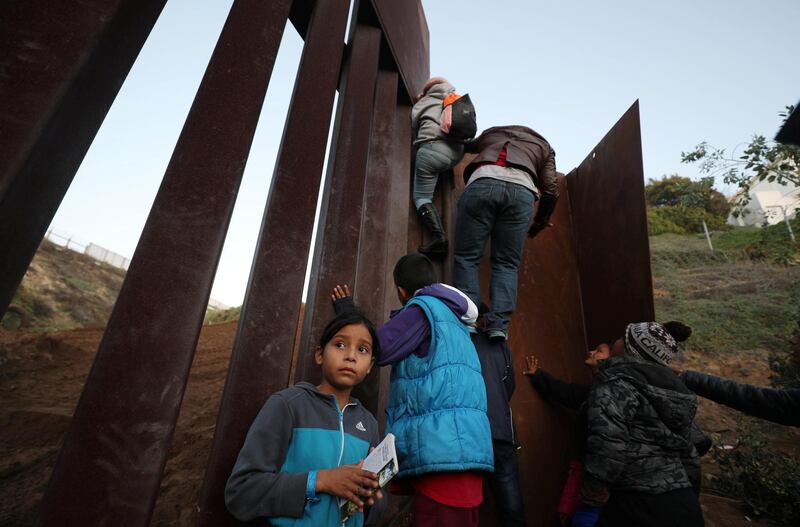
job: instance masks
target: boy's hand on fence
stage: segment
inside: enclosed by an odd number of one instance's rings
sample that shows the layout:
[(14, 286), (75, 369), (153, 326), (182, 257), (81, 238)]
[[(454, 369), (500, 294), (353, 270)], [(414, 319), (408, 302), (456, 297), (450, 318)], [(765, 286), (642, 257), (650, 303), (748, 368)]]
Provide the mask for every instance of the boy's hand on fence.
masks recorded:
[(345, 284), (346, 285), (336, 285), (333, 290), (331, 297), (332, 301), (335, 302), (341, 299), (352, 296), (349, 285)]
[(363, 511), (364, 505), (372, 505), (376, 499), (382, 497), (378, 488), (378, 475), (362, 469), (363, 461), (358, 464), (345, 465), (332, 469), (317, 471), (316, 491), (329, 494), (352, 501), (359, 507), (359, 511)]
[(524, 376), (525, 375), (534, 375), (539, 367), (539, 360), (535, 356), (531, 355), (526, 357), (526, 370), (522, 372)]

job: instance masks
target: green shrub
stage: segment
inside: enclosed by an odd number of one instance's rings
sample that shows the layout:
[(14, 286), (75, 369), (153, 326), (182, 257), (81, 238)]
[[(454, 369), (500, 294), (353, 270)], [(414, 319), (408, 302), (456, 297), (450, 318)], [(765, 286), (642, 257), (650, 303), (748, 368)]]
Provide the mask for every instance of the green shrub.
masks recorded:
[[(782, 222), (775, 225), (760, 227), (746, 227), (733, 229), (714, 237), (715, 248), (726, 250), (732, 249), (744, 251), (748, 258), (752, 260), (776, 263), (783, 265), (792, 265), (800, 263), (800, 244), (792, 243), (786, 224)], [(796, 237), (800, 238), (800, 218), (791, 219), (791, 225)]]
[(207, 309), (205, 317), (204, 324), (217, 324), (237, 320), (239, 319), (241, 312), (241, 306), (236, 307), (223, 310)]
[(731, 228), (726, 223), (726, 217), (713, 214), (701, 208), (682, 206), (684, 205), (675, 205), (673, 206), (663, 206), (650, 209), (648, 216), (649, 222), (651, 217), (660, 223), (667, 225), (672, 224), (683, 230), (678, 231), (665, 231), (663, 232), (690, 233), (703, 233), (703, 223), (704, 219), (709, 230), (726, 230)]
[(725, 196), (713, 188), (714, 177), (704, 177), (697, 181), (676, 175), (664, 176), (659, 180), (650, 179), (645, 187), (645, 198), (648, 206), (657, 207), (679, 205), (692, 208), (699, 208), (719, 217), (726, 218), (730, 212), (731, 206)]
[(800, 520), (800, 462), (775, 450), (766, 438), (748, 421), (741, 420), (737, 444), (732, 450), (714, 449), (714, 455), (721, 468), (720, 474), (715, 479), (715, 486), (719, 491), (742, 500), (753, 515), (769, 517), (786, 525), (797, 525)]
[(669, 233), (680, 234), (684, 234), (687, 232), (675, 223), (665, 218), (656, 211), (659, 209), (647, 208), (648, 234), (652, 236)]

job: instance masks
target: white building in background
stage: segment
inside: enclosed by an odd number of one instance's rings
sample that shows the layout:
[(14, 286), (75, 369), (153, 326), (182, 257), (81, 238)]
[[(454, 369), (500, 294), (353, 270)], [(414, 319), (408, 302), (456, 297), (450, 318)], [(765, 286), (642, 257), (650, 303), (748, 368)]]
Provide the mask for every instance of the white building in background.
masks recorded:
[(763, 226), (765, 219), (771, 226), (784, 220), (784, 213), (788, 219), (794, 218), (800, 205), (800, 187), (792, 184), (782, 185), (776, 182), (760, 181), (753, 185), (750, 190), (750, 201), (747, 206), (745, 214), (735, 217), (731, 213), (726, 223), (737, 226)]

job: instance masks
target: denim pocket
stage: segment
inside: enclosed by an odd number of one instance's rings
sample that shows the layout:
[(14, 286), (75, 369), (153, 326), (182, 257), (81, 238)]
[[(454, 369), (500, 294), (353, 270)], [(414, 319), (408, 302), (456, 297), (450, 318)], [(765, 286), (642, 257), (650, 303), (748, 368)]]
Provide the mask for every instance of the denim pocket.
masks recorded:
[(531, 208), (533, 208), (537, 198), (536, 194), (528, 188), (520, 187), (522, 188), (517, 189), (517, 194), (516, 198), (522, 203), (529, 206)]
[(471, 183), (467, 187), (461, 197), (464, 201), (466, 205), (479, 205), (484, 206), (492, 201), (492, 196), (496, 191), (497, 185), (492, 182), (490, 178), (481, 178)]

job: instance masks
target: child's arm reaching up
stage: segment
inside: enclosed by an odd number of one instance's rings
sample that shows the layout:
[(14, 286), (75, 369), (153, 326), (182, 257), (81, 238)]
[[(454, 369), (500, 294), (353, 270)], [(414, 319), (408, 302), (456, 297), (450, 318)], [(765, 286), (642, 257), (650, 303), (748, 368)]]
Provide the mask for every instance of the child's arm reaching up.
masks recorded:
[[(380, 344), (380, 355), (376, 357), (379, 366), (396, 363), (414, 353), (420, 356), (426, 356), (430, 341), (430, 324), (421, 309), (416, 306), (412, 306), (391, 317), (389, 321), (378, 328), (377, 332)], [(345, 284), (334, 286), (331, 296), (336, 314), (357, 309), (352, 297), (349, 286)]]
[(526, 357), (527, 370), (523, 371), (523, 375), (528, 376), (531, 380), (533, 385), (538, 391), (542, 397), (552, 402), (555, 402), (571, 409), (578, 410), (588, 397), (590, 386), (589, 384), (568, 383), (558, 379), (542, 369), (539, 365), (539, 361), (535, 356), (531, 355)]
[(334, 305), (334, 310), (337, 315), (347, 312), (357, 310), (348, 284), (340, 285), (335, 286), (331, 295), (331, 299)]

